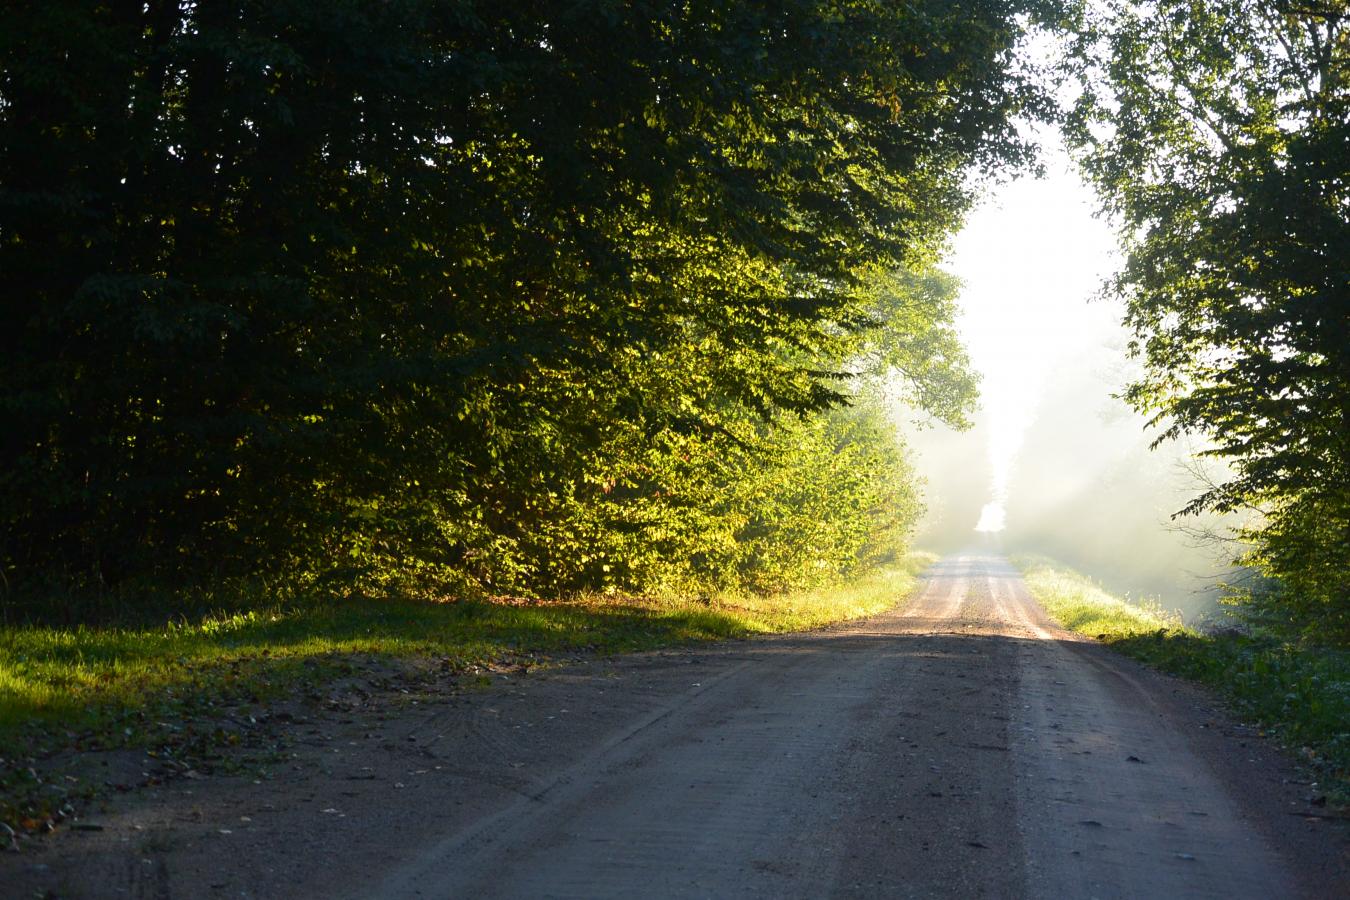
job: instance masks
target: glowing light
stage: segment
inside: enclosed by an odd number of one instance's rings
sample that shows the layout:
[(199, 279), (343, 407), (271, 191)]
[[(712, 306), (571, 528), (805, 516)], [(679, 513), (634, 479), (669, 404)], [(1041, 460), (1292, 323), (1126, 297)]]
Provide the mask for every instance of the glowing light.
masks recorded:
[(1042, 135), (1048, 179), (1021, 179), (998, 187), (990, 201), (976, 210), (955, 241), (951, 268), (965, 281), (959, 325), (974, 364), (982, 376), (983, 430), (990, 475), (988, 498), (974, 526), (978, 532), (1004, 531), (1016, 488), (1015, 469), (1023, 445), (1058, 365), (1099, 335), (1116, 331), (1118, 312), (1105, 304), (1087, 304), (1105, 274), (1116, 267), (1115, 243), (1107, 225), (1091, 217), (1092, 195), (1072, 170), (1062, 144), (1051, 135)]
[(985, 504), (982, 509), (975, 531), (985, 533), (995, 533), (1004, 530), (1006, 522), (1006, 512), (1002, 502), (996, 500)]

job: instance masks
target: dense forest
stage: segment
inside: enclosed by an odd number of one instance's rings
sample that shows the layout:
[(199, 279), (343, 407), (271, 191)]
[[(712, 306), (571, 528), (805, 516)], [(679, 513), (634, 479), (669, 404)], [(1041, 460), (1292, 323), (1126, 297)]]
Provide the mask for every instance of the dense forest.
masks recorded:
[[(774, 591), (842, 577), (901, 549), (922, 504), (892, 417), (897, 402), (959, 427), (973, 408), (977, 387), (953, 328), (957, 283), (939, 269), (946, 243), (986, 179), (1035, 166), (1027, 122), (1061, 123), (1126, 242), (1128, 262), (1117, 283), (1146, 373), (1128, 394), (1168, 435), (1202, 433), (1234, 475), (1196, 500), (1192, 509), (1256, 509), (1245, 559), (1270, 578), (1257, 600), (1266, 610), (1328, 635), (1350, 635), (1350, 109), (1345, 1), (1066, 3), (1055, 0), (785, 0), (780, 3), (424, 0), (53, 2), (11, 4), (0, 39), (0, 568), (10, 609), (95, 609), (99, 597), (229, 591), (561, 596), (594, 590)], [(1037, 71), (1018, 50), (1034, 29), (1059, 30), (1073, 45), (1057, 75), (1080, 84), (1074, 108), (1058, 110), (1056, 73)]]
[(4, 413), (0, 561), (12, 596), (62, 596), (252, 582), (274, 592), (319, 587), (381, 591), (556, 594), (592, 589), (775, 589), (823, 580), (893, 551), (913, 522), (919, 502), (881, 392), (958, 425), (972, 404), (975, 385), (952, 327), (955, 283), (936, 268), (943, 243), (972, 199), (973, 173), (1026, 165), (1032, 154), (1012, 120), (1047, 114), (1047, 98), (1011, 55), (1035, 3), (706, 2), (215, 2), (42, 2), (11, 8), (0, 43), (0, 331)]

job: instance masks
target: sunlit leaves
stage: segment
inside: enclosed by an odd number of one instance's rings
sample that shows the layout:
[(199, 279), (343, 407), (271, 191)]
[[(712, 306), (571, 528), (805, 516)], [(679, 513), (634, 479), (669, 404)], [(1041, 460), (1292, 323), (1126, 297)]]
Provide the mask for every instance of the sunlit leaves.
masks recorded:
[[(926, 0), (907, 4), (797, 0), (777, 4), (495, 0), (236, 0), (95, 5), (62, 0), (11, 11), (0, 39), (0, 362), (4, 409), (0, 566), (25, 578), (67, 569), (86, 584), (117, 585), (140, 578), (265, 577), (292, 583), (459, 591), (642, 587), (684, 552), (714, 578), (740, 569), (726, 523), (751, 512), (717, 511), (715, 499), (756, 474), (755, 458), (794, 428), (819, 428), (863, 372), (898, 371), (917, 404), (954, 423), (969, 409), (973, 386), (950, 328), (952, 287), (932, 266), (972, 194), (971, 168), (1025, 164), (1030, 150), (1010, 121), (1046, 110), (1045, 93), (1009, 58), (1027, 19), (1053, 16), (1057, 3)], [(825, 440), (810, 430), (799, 459), (771, 463), (813, 472)]]
[(1277, 601), (1329, 633), (1350, 634), (1350, 308), (1350, 286), (1344, 265), (1350, 254), (1350, 11), (1346, 3), (1293, 4), (1271, 0), (1200, 2), (1110, 3), (1088, 25), (1078, 56), (1086, 91), (1070, 127), (1090, 176), (1127, 234), (1128, 259), (1115, 288), (1124, 296), (1146, 373), (1127, 396), (1174, 435), (1184, 430), (1204, 434), (1235, 476), (1196, 499), (1189, 509), (1256, 509), (1264, 517), (1245, 535), (1256, 543), (1255, 561), (1283, 581), (1287, 592)]

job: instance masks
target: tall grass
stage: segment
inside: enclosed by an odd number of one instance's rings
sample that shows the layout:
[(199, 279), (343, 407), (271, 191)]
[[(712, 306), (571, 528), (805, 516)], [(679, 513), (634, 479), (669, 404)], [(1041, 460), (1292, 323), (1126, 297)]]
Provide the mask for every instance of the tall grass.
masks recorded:
[(1022, 556), (1013, 558), (1033, 596), (1060, 625), (1072, 631), (1105, 639), (1154, 633), (1161, 629), (1195, 633), (1185, 627), (1178, 613), (1164, 610), (1156, 601), (1132, 601), (1114, 596), (1090, 578), (1039, 557)]

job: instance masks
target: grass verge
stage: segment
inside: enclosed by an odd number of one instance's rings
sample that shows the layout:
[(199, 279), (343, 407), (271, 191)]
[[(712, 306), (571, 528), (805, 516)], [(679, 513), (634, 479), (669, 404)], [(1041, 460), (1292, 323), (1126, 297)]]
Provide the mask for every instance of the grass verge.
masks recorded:
[(0, 821), (31, 828), (50, 823), (66, 796), (41, 792), (52, 781), (39, 771), (41, 758), (65, 751), (144, 748), (154, 755), (173, 755), (186, 742), (197, 747), (237, 740), (238, 731), (211, 727), (214, 719), (249, 717), (269, 701), (310, 691), (330, 681), (384, 665), (434, 663), (439, 671), (464, 672), (509, 661), (533, 665), (576, 652), (618, 653), (768, 633), (803, 630), (878, 613), (892, 606), (912, 589), (916, 574), (937, 558), (916, 552), (898, 565), (879, 569), (846, 585), (768, 597), (722, 597), (710, 599), (597, 597), (579, 601), (528, 605), (476, 601), (447, 603), (357, 599), (265, 609), (148, 629), (19, 627), (0, 629)]
[(1113, 596), (1087, 577), (1037, 557), (1017, 557), (1012, 560), (1021, 571), (1032, 595), (1062, 627), (1096, 638), (1116, 650), (1165, 671), (1201, 682), (1219, 691), (1242, 716), (1263, 726), (1321, 772), (1322, 785), (1335, 806), (1350, 806), (1350, 652), (1255, 630), (1232, 629), (1208, 633), (1184, 625), (1178, 617), (1152, 605), (1133, 604)]

